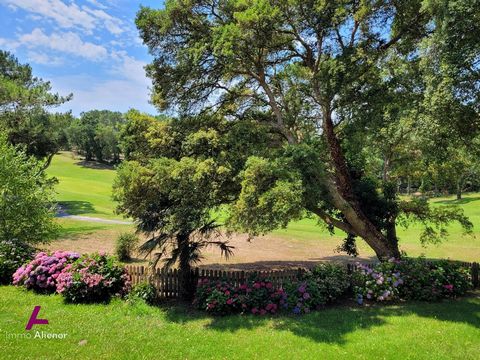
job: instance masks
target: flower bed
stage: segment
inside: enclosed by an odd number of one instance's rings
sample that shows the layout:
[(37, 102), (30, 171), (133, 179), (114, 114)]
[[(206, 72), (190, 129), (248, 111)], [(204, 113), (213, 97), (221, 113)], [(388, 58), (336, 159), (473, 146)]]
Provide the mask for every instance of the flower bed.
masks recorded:
[(354, 298), (360, 305), (366, 302), (390, 302), (400, 300), (420, 300), (433, 301), (443, 298), (464, 295), (471, 287), (471, 279), (469, 269), (448, 261), (428, 262), (424, 259), (391, 260), (371, 267), (357, 263), (357, 269), (349, 275), (343, 265), (322, 264), (298, 277), (298, 281), (291, 281), (276, 289), (268, 279), (255, 278), (235, 286), (227, 281), (211, 281), (207, 279), (199, 279), (195, 302), (198, 308), (215, 315), (224, 315), (236, 313), (250, 313), (258, 315), (274, 314), (280, 311), (287, 311), (296, 314), (303, 314), (323, 307), (340, 299)]
[(85, 255), (81, 256), (77, 253), (57, 251), (51, 254), (43, 252), (38, 253), (32, 261), (20, 267), (13, 276), (13, 284), (42, 293), (51, 293), (56, 292), (62, 295), (67, 302), (79, 303), (100, 302), (106, 302), (113, 296), (123, 296), (130, 290), (130, 279), (126, 269), (117, 264), (113, 257), (102, 254)]

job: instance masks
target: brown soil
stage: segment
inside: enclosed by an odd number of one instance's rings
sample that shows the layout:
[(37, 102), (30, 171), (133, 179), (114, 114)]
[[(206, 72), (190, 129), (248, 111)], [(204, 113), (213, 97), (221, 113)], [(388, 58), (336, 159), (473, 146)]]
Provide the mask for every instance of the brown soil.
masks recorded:
[[(331, 237), (320, 240), (296, 240), (269, 235), (256, 238), (249, 242), (246, 235), (238, 234), (230, 237), (229, 244), (235, 247), (233, 256), (228, 259), (223, 258), (217, 248), (208, 248), (203, 254), (204, 258), (198, 267), (207, 267), (212, 269), (247, 270), (274, 270), (274, 269), (310, 266), (322, 261), (330, 261), (351, 262), (356, 260), (346, 255), (336, 252), (335, 249), (341, 239)], [(115, 240), (119, 232), (115, 230), (104, 230), (90, 234), (80, 235), (73, 238), (59, 240), (52, 243), (48, 246), (49, 250), (59, 249), (87, 253), (98, 251), (104, 251), (111, 254), (114, 252)], [(358, 260), (373, 260), (373, 254), (364, 250)], [(147, 264), (149, 260), (137, 255), (132, 262), (138, 264)]]

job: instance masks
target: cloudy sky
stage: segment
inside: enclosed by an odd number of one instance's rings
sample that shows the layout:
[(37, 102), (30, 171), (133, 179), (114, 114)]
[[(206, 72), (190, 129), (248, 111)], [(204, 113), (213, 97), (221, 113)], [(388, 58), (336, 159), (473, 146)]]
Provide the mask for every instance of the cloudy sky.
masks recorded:
[(145, 77), (143, 66), (152, 60), (139, 38), (134, 22), (136, 12), (141, 5), (157, 8), (162, 7), (163, 1), (101, 0), (84, 0), (80, 1), (58, 0), (0, 0), (0, 49), (12, 51), (22, 64), (28, 62), (32, 67), (35, 75), (50, 81), (55, 91), (65, 95), (73, 92), (74, 99), (60, 108), (61, 111), (72, 110), (75, 115), (91, 109), (105, 109), (123, 111), (133, 108), (154, 114), (156, 110), (148, 103), (150, 81)]

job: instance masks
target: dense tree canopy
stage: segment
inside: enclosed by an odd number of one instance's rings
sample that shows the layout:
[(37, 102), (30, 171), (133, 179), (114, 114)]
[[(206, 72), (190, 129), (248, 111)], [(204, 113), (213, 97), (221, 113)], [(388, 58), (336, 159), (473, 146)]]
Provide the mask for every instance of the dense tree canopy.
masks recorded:
[(125, 123), (125, 119), (122, 113), (105, 110), (92, 110), (81, 114), (80, 118), (74, 120), (71, 124), (67, 131), (68, 138), (70, 147), (78, 153), (84, 156), (87, 161), (95, 159), (100, 162), (109, 161), (117, 164), (120, 160), (120, 156), (121, 152), (119, 135), (122, 127)]
[[(337, 228), (346, 232), (349, 244), (356, 237), (362, 237), (381, 259), (400, 255), (395, 225), (406, 220), (420, 221), (426, 225), (422, 239), (435, 239), (444, 234), (445, 224), (458, 219), (468, 231), (470, 224), (457, 209), (431, 210), (426, 202), (405, 202), (398, 199), (391, 176), (392, 172), (402, 173), (422, 150), (418, 145), (432, 142), (440, 131), (448, 127), (449, 139), (458, 139), (478, 133), (478, 101), (473, 97), (478, 66), (478, 45), (472, 37), (458, 39), (458, 33), (477, 29), (478, 11), (475, 1), (393, 1), (201, 0), (172, 0), (166, 2), (164, 9), (141, 8), (136, 20), (141, 36), (155, 59), (146, 69), (154, 84), (152, 100), (159, 108), (177, 112), (181, 118), (197, 119), (214, 114), (233, 124), (249, 119), (255, 127), (263, 126), (274, 140), (261, 143), (265, 147), (257, 154), (241, 149), (239, 159), (229, 170), (233, 185), (213, 194), (221, 194), (214, 202), (228, 205), (230, 227), (255, 234), (269, 231), (309, 212), (317, 215), (331, 229)], [(194, 135), (178, 133), (179, 141), (165, 142), (166, 129), (159, 129), (157, 142), (169, 150), (156, 156), (171, 158), (170, 151), (189, 138), (209, 138), (211, 129), (205, 128)], [(448, 109), (458, 109), (454, 122), (445, 122), (451, 113), (442, 112), (443, 119), (429, 102), (436, 102), (441, 110), (445, 103), (439, 92), (446, 87), (441, 84), (452, 84), (447, 88), (452, 99)], [(443, 62), (466, 76), (464, 81), (449, 82), (447, 73), (436, 71)], [(215, 162), (220, 155), (207, 146), (202, 156)], [(470, 61), (463, 61), (459, 55), (468, 50)], [(222, 144), (224, 134), (210, 139)], [(470, 90), (468, 99), (459, 95)], [(443, 44), (437, 52), (436, 44)]]
[(66, 145), (65, 129), (71, 119), (71, 114), (52, 114), (46, 110), (59, 105), (70, 99), (71, 95), (64, 97), (51, 93), (50, 83), (33, 76), (31, 67), (27, 64), (23, 65), (11, 54), (0, 50), (0, 129), (6, 134), (9, 141), (15, 145), (23, 145), (28, 154), (41, 159), (46, 158), (48, 164), (54, 154), (62, 147)]

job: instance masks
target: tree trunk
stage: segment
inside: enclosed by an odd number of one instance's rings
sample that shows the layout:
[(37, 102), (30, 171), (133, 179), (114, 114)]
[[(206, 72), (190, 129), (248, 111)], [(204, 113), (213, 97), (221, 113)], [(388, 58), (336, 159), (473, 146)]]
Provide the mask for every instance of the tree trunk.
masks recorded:
[(380, 260), (385, 260), (392, 257), (399, 258), (400, 254), (395, 236), (395, 241), (390, 241), (377, 229), (363, 212), (353, 193), (352, 182), (340, 144), (335, 133), (330, 110), (328, 108), (323, 114), (323, 129), (329, 149), (331, 158), (335, 173), (335, 181), (329, 181), (327, 187), (330, 193), (333, 203), (338, 210), (340, 210), (348, 222), (354, 230), (355, 235), (359, 236), (365, 240), (369, 246), (373, 249)]
[(461, 200), (462, 198), (462, 192), (463, 182), (461, 176), (458, 180), (457, 178), (456, 191), (456, 196), (457, 200)]
[(385, 184), (389, 179), (389, 175), (390, 161), (389, 157), (385, 156), (384, 159), (383, 166), (382, 179)]
[(179, 249), (179, 257), (180, 297), (184, 300), (190, 301), (193, 299), (195, 290), (191, 274), (192, 271), (190, 263), (190, 234), (186, 233), (187, 234), (177, 234), (177, 245)]

